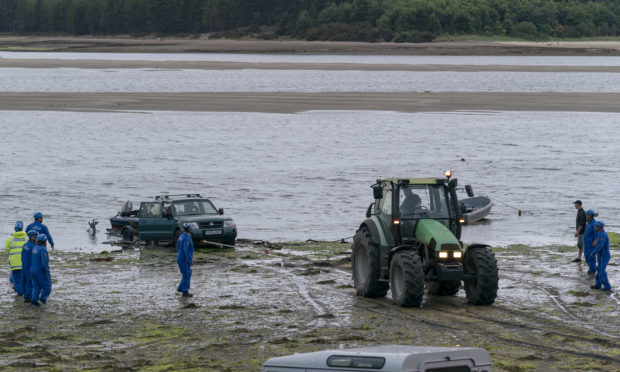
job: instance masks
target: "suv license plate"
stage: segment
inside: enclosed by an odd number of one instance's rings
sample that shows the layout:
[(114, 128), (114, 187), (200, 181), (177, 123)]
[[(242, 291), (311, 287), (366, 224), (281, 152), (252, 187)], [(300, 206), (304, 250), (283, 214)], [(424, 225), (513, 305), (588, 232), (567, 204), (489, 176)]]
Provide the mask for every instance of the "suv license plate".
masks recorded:
[(206, 230), (204, 233), (205, 237), (207, 235), (220, 235), (222, 234), (222, 230)]

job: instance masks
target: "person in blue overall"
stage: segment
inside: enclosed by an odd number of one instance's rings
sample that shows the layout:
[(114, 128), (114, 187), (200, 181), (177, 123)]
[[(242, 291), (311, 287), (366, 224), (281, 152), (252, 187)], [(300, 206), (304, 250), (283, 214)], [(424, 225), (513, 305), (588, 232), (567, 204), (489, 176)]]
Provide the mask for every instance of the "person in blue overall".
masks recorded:
[(596, 221), (594, 218), (597, 214), (592, 210), (590, 209), (586, 211), (586, 218), (587, 222), (585, 231), (584, 236), (584, 256), (585, 260), (589, 267), (588, 274), (596, 274), (596, 258), (590, 255), (594, 249), (593, 244), (597, 231), (595, 227)]
[(592, 289), (600, 289), (603, 291), (611, 291), (611, 286), (607, 277), (606, 268), (610, 260), (609, 238), (604, 229), (604, 222), (600, 220), (596, 222), (595, 226), (597, 233), (595, 240), (595, 248), (592, 250), (591, 255), (596, 255), (598, 267), (597, 268), (596, 281), (595, 285), (591, 286)]
[(34, 215), (34, 222), (27, 226), (26, 231), (35, 230), (40, 234), (44, 234), (49, 242), (51, 249), (54, 250), (54, 242), (52, 237), (48, 229), (42, 222), (43, 218), (43, 214), (40, 212), (36, 212)]
[(52, 286), (49, 265), (49, 255), (46, 247), (47, 239), (46, 234), (39, 234), (37, 238), (37, 242), (35, 246), (32, 250), (31, 271), (32, 284), (33, 288), (30, 306), (40, 307), (39, 301), (44, 304), (45, 304), (49, 295), (50, 295)]
[(35, 230), (31, 230), (27, 232), (29, 241), (22, 247), (22, 268), (24, 288), (24, 302), (30, 302), (32, 297), (32, 285), (31, 272), (30, 274), (31, 267), (32, 251), (36, 244), (38, 234)]
[(193, 294), (189, 293), (192, 271), (191, 267), (193, 263), (194, 245), (191, 236), (192, 227), (191, 223), (184, 223), (183, 225), (184, 233), (180, 235), (177, 244), (177, 262), (182, 275), (182, 279), (177, 289), (178, 292), (182, 292), (182, 297), (193, 297)]

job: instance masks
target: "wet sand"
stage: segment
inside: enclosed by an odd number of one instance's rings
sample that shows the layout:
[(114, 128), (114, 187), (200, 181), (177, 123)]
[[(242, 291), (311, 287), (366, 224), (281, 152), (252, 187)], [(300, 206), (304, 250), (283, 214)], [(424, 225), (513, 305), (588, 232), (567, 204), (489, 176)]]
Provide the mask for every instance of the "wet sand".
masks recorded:
[(620, 112), (620, 94), (614, 93), (428, 93), (371, 92), (365, 93), (352, 92), (302, 93), (54, 93), (6, 93), (0, 93), (0, 110), (83, 111), (197, 111), (291, 113), (313, 110), (369, 110), (411, 112), (443, 112), (461, 110), (529, 111)]
[[(618, 315), (620, 301), (617, 295), (588, 289), (594, 278), (587, 275), (583, 264), (570, 263), (576, 248), (556, 246), (538, 248), (522, 246), (494, 249), (501, 272), (497, 302), (489, 307), (468, 305), (462, 288), (456, 296), (426, 296), (422, 308), (404, 308), (394, 305), (389, 297), (373, 299), (356, 296), (352, 285), (350, 267), (350, 244), (326, 243), (285, 243), (280, 247), (241, 243), (236, 250), (200, 250), (195, 253), (192, 280), (193, 299), (183, 298), (174, 290), (180, 279), (174, 247), (128, 247), (115, 253), (89, 254), (74, 252), (52, 252), (50, 262), (54, 288), (46, 306), (33, 309), (9, 291), (7, 266), (1, 266), (0, 308), (5, 317), (0, 317), (0, 369), (90, 370), (163, 370), (256, 371), (270, 357), (317, 350), (388, 344), (483, 347), (489, 350), (496, 371), (616, 370), (620, 362), (620, 325)], [(618, 277), (618, 250), (614, 247), (608, 272), (613, 286)], [(102, 257), (113, 257), (111, 262), (91, 261)]]

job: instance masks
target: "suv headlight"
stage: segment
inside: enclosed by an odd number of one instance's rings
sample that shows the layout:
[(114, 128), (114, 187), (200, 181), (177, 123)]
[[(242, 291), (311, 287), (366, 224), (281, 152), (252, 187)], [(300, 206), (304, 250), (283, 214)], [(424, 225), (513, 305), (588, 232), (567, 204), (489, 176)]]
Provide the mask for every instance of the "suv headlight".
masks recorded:
[(191, 223), (192, 229), (193, 230), (199, 230), (200, 228), (198, 223), (194, 222)]
[(236, 226), (235, 222), (232, 220), (228, 220), (224, 221), (223, 227), (228, 228), (232, 228)]

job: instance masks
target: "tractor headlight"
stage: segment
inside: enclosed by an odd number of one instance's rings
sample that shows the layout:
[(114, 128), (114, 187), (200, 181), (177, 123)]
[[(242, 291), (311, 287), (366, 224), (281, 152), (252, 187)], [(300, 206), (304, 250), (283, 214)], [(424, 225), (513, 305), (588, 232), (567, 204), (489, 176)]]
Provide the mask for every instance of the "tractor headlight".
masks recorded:
[(223, 226), (223, 227), (228, 228), (232, 228), (236, 226), (235, 222), (232, 220), (226, 220), (228, 221), (224, 221)]
[(448, 252), (446, 251), (440, 251), (439, 253), (439, 257), (440, 259), (444, 259), (448, 258)]
[(458, 259), (460, 259), (462, 256), (462, 252), (458, 251), (454, 251), (453, 254), (453, 258)]

